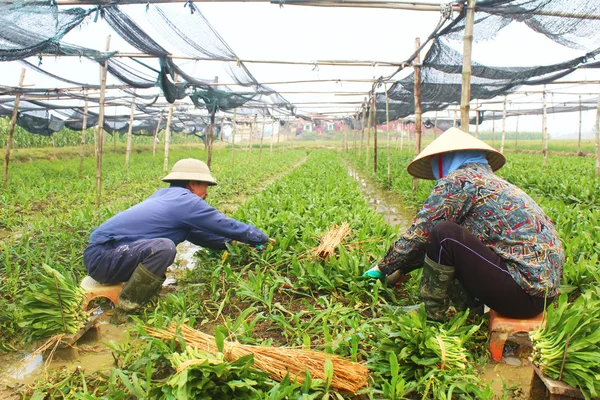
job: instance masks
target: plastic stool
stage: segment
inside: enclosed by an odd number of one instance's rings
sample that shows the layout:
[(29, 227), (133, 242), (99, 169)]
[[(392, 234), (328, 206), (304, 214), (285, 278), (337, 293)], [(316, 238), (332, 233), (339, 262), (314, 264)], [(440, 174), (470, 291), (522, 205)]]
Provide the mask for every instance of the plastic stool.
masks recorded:
[(504, 316), (490, 309), (490, 349), (493, 361), (500, 362), (502, 359), (504, 347), (507, 338), (512, 334), (520, 332), (530, 332), (538, 328), (543, 322), (544, 312), (530, 319), (515, 319)]
[(80, 285), (86, 292), (86, 296), (84, 300), (83, 307), (85, 311), (88, 305), (92, 300), (97, 298), (102, 297), (106, 298), (112, 302), (115, 307), (118, 302), (118, 298), (123, 288), (124, 283), (120, 283), (108, 285), (102, 284), (96, 281), (89, 276), (85, 276)]

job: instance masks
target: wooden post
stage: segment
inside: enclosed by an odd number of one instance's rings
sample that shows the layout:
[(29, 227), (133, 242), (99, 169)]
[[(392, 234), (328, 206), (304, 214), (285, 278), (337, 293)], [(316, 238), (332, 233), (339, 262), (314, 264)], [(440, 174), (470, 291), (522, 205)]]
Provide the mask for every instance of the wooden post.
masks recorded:
[(595, 140), (596, 160), (596, 177), (600, 177), (600, 94), (598, 100), (596, 119), (595, 126)]
[(255, 128), (256, 128), (257, 114), (255, 114), (253, 121), (251, 124), (251, 130), (249, 140), (249, 151), (251, 154), (252, 150), (253, 139)]
[(579, 99), (579, 122), (578, 137), (578, 141), (577, 156), (582, 155), (581, 147), (582, 127), (582, 97), (580, 94)]
[(507, 97), (505, 94), (504, 99), (503, 117), (502, 122), (502, 129), (501, 142), (500, 151), (502, 154), (504, 150), (505, 138), (505, 125), (507, 114)]
[(373, 92), (373, 98), (372, 102), (373, 112), (373, 126), (374, 138), (373, 156), (374, 158), (373, 171), (376, 175), (377, 170), (378, 154), (377, 142), (378, 144), (377, 131), (377, 114), (376, 97), (376, 93), (374, 89)]
[(264, 134), (266, 122), (266, 110), (267, 109), (263, 110), (263, 116), (261, 134), (260, 138), (259, 153), (259, 161), (261, 160), (263, 145)]
[[(420, 52), (418, 52), (413, 64), (414, 66), (414, 98), (415, 106), (414, 104), (415, 114), (415, 156), (419, 154), (421, 150), (421, 127), (422, 123), (421, 94), (421, 75)], [(413, 177), (413, 195), (416, 191), (418, 186), (418, 179)], [(420, 47), (420, 38), (415, 38), (415, 48), (417, 51)]]
[(356, 115), (354, 121), (353, 138), (353, 152), (356, 152), (357, 146), (357, 133), (358, 129), (357, 128), (358, 122), (358, 118)]
[[(272, 153), (273, 149), (274, 134), (275, 120), (274, 116), (272, 114), (271, 118), (272, 120), (271, 127), (272, 133), (271, 131), (270, 146), (270, 153)], [(273, 110), (272, 113), (274, 114)]]
[(368, 165), (369, 161), (370, 136), (371, 132), (371, 128), (373, 113), (373, 108), (371, 105), (369, 108), (368, 120), (366, 136), (367, 136), (365, 151), (365, 165)]
[[(107, 67), (108, 61), (100, 62), (100, 73), (101, 83), (99, 103), (98, 129), (96, 165), (96, 205), (99, 206), (101, 202), (102, 174), (103, 142), (104, 140), (104, 131), (103, 127), (104, 119), (104, 113), (107, 73)], [(106, 51), (109, 52), (111, 36), (107, 36)]]
[(85, 135), (87, 122), (88, 106), (87, 91), (87, 87), (84, 91), (85, 104), (84, 105), (84, 112), (82, 125), (81, 140), (80, 159), (79, 172), (79, 176), (82, 177), (83, 173), (83, 166), (85, 154)]
[(438, 117), (438, 111), (435, 112), (434, 125), (434, 130), (433, 128), (434, 134), (434, 139), (437, 138), (437, 133), (436, 133)]
[(456, 127), (457, 125), (457, 108), (455, 107), (453, 111), (453, 127)]
[(125, 166), (127, 170), (128, 168), (130, 159), (130, 155), (132, 150), (132, 133), (134, 117), (135, 109), (135, 99), (136, 89), (134, 89), (134, 96), (132, 100), (130, 117), (126, 145), (126, 149)]
[(361, 137), (359, 151), (359, 158), (361, 157), (362, 153), (363, 146), (364, 136), (366, 121), (366, 103), (367, 99), (368, 98), (364, 97), (364, 101), (362, 107), (363, 107), (362, 111), (361, 132)]
[[(170, 142), (170, 138), (172, 118), (175, 104), (171, 104), (169, 107), (168, 117), (167, 118), (167, 122), (164, 141), (165, 145), (164, 150), (164, 157), (163, 170), (164, 172), (168, 171), (169, 148)], [(206, 164), (210, 166), (209, 162)]]
[(237, 108), (234, 108), (234, 111), (232, 125), (232, 168), (235, 164), (235, 136), (237, 129), (236, 117), (237, 113)]
[(389, 101), (388, 97), (387, 84), (384, 84), (384, 88), (386, 97), (386, 119), (387, 141), (387, 167), (388, 185), (390, 189), (391, 187), (391, 170), (390, 147), (390, 140), (389, 117)]
[(515, 152), (517, 152), (518, 140), (518, 130), (519, 120), (520, 116), (518, 114), (517, 116), (516, 124), (515, 135)]
[(476, 138), (479, 138), (479, 104), (477, 100), (476, 103)]
[(469, 133), (469, 117), (471, 90), (470, 91), (471, 72), (471, 58), (473, 35), (473, 31), (475, 8), (476, 0), (467, 0), (467, 6), (465, 20), (464, 42), (463, 53), (462, 83), (461, 100), (461, 104), (460, 108), (461, 112), (461, 129), (465, 132)]
[(545, 84), (542, 94), (542, 104), (543, 108), (542, 121), (542, 143), (543, 147), (542, 151), (543, 155), (543, 166), (545, 167), (547, 164), (548, 142), (547, 127), (547, 114), (546, 101)]
[(207, 139), (207, 166), (210, 168), (212, 161), (212, 149), (214, 134), (215, 119), (216, 109), (211, 112), (210, 119), (210, 124)]
[[(21, 94), (17, 93), (15, 97), (13, 111), (10, 122), (9, 132), (7, 140), (5, 157), (4, 168), (4, 188), (7, 189), (8, 187), (8, 171), (10, 160), (11, 151), (15, 128), (18, 115), (18, 111), (20, 100)], [(21, 74), (19, 80), (19, 87), (20, 89), (23, 85), (26, 69), (22, 67)]]
[(221, 120), (220, 127), (220, 133), (219, 131), (220, 140), (221, 142), (225, 141), (223, 139), (223, 134), (224, 122), (225, 120), (224, 115)]
[(493, 111), (492, 114), (492, 134), (491, 132), (492, 147), (494, 146), (494, 142), (495, 118), (495, 111)]
[(55, 132), (52, 132), (50, 136), (51, 136), (51, 145), (53, 152), (53, 157), (56, 158), (56, 154), (55, 139), (55, 135), (54, 137)]
[(155, 156), (156, 152), (156, 146), (158, 134), (160, 129), (160, 125), (163, 117), (164, 111), (164, 109), (162, 109), (158, 121), (157, 126), (154, 133), (153, 138), (153, 156)]
[(344, 135), (345, 151), (347, 152), (349, 151), (348, 138), (348, 126), (344, 122), (342, 125), (342, 129), (344, 129)]

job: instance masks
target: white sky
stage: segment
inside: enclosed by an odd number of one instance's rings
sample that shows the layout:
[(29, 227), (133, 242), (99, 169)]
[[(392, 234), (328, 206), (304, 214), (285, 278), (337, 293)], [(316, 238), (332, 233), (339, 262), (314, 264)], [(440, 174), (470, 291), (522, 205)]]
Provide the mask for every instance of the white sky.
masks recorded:
[[(267, 3), (197, 3), (196, 5), (215, 29), (241, 59), (313, 62), (319, 60), (403, 61), (413, 53), (415, 37), (426, 39), (438, 22), (441, 15), (437, 12), (379, 9), (310, 7), (286, 5), (282, 7)], [(580, 56), (584, 53), (561, 46), (521, 24), (512, 23), (493, 40), (473, 44), (473, 60), (489, 66), (528, 66), (552, 64)], [(371, 67), (290, 66), (247, 63), (247, 67), (259, 82), (317, 79), (370, 79), (389, 74), (395, 68)], [(93, 14), (81, 27), (75, 29), (65, 37), (65, 41), (104, 51), (107, 35), (112, 34), (111, 49), (123, 52), (137, 52), (113, 32), (103, 20), (93, 23)], [(55, 58), (44, 57), (42, 67), (62, 75), (66, 70), (71, 79), (98, 82), (98, 67), (91, 62), (72, 57)], [(302, 84), (268, 85), (279, 92), (294, 91), (368, 92), (372, 84), (339, 82), (328, 84)], [(577, 133), (578, 128), (578, 113), (548, 115), (548, 131), (554, 137)], [(197, 77), (211, 78), (218, 74), (220, 82), (233, 82), (225, 73), (220, 62), (177, 61)], [(311, 101), (361, 101), (364, 95), (350, 96), (283, 94), (292, 103)], [(0, 84), (16, 86), (21, 65), (17, 63), (0, 63)], [(65, 87), (70, 85), (52, 80), (32, 71), (27, 71), (25, 82), (41, 87)], [(599, 85), (552, 85), (551, 90), (574, 93), (599, 93)], [(541, 127), (541, 116), (519, 117), (519, 131), (539, 131)], [(542, 97), (538, 94), (516, 94), (509, 97), (515, 100), (510, 108), (531, 108), (533, 104), (520, 105), (515, 103), (530, 100), (536, 102)], [(562, 79), (600, 79), (600, 73), (592, 70), (581, 70)], [(592, 135), (595, 111), (583, 112), (583, 133)], [(149, 23), (145, 22), (142, 28), (174, 54), (183, 55), (159, 37)], [(130, 15), (142, 16), (135, 21), (145, 21), (143, 17), (145, 5), (121, 7)], [(552, 95), (547, 98), (549, 107), (553, 102), (574, 101), (579, 97), (572, 95)], [(298, 104), (299, 112), (334, 110), (332, 106), (316, 108)], [(182, 14), (190, 12), (180, 3), (160, 6), (181, 9)], [(517, 118), (508, 118), (507, 130), (514, 130)], [(339, 110), (352, 110), (359, 107), (352, 105), (337, 105)], [(490, 122), (481, 125), (479, 130), (491, 130)], [(494, 104), (485, 108), (501, 110), (502, 104)], [(452, 111), (439, 113), (441, 117), (454, 115)], [(462, 51), (462, 42), (453, 46)], [(501, 121), (496, 121), (496, 130), (500, 129)], [(527, 87), (531, 92), (542, 88)], [(395, 76), (400, 79), (410, 71)], [(594, 97), (598, 95), (584, 95), (584, 99)], [(36, 64), (38, 59), (33, 58), (29, 61)]]

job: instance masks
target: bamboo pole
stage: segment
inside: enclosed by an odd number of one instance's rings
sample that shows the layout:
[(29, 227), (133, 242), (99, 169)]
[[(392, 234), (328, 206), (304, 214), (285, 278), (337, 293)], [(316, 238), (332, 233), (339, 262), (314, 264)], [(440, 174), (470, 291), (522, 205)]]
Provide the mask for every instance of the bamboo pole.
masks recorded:
[(501, 144), (500, 148), (500, 152), (503, 153), (504, 149), (505, 139), (505, 127), (507, 112), (507, 96), (504, 96), (504, 105), (503, 112), (502, 127)]
[(376, 175), (377, 169), (378, 156), (378, 152), (377, 123), (377, 117), (376, 98), (376, 94), (374, 89), (373, 94), (372, 100), (373, 114), (373, 130), (374, 134), (373, 155), (374, 160), (372, 161), (374, 162), (373, 167), (373, 171)]
[(390, 140), (389, 117), (389, 101), (388, 97), (387, 84), (384, 84), (384, 88), (386, 96), (386, 119), (387, 141), (387, 169), (388, 183), (388, 187), (391, 188), (391, 170), (390, 147)]
[[(546, 99), (546, 95), (545, 91), (542, 94), (542, 106), (543, 110), (542, 117), (542, 141), (543, 147), (542, 151), (543, 155), (543, 164), (544, 168), (547, 164), (548, 146), (547, 123), (547, 116)], [(545, 89), (545, 84), (543, 88)]]
[(235, 164), (235, 136), (237, 129), (237, 123), (236, 119), (237, 115), (237, 108), (234, 108), (233, 118), (232, 125), (232, 168)]
[(436, 133), (438, 118), (438, 111), (435, 111), (434, 126), (434, 130), (433, 128), (434, 134), (434, 139), (437, 138), (437, 131)]
[(519, 117), (521, 116), (517, 116), (516, 124), (515, 135), (515, 152), (517, 152), (518, 146), (518, 135)]
[[(217, 110), (216, 103), (210, 115), (210, 124), (207, 138), (206, 139), (207, 147), (206, 145), (207, 153), (207, 166), (210, 168), (212, 161), (212, 156), (213, 144), (215, 124), (215, 118)], [(215, 88), (217, 87), (218, 81), (218, 76), (214, 77)]]
[(85, 136), (87, 121), (88, 111), (88, 107), (87, 90), (84, 90), (85, 103), (84, 108), (84, 112), (82, 124), (81, 140), (80, 159), (79, 172), (79, 176), (82, 177), (83, 175), (83, 166), (85, 154)]
[(579, 95), (579, 119), (578, 136), (578, 140), (577, 155), (582, 155), (581, 147), (582, 129), (582, 97), (583, 96)]
[[(419, 154), (421, 150), (421, 127), (422, 123), (421, 94), (421, 65), (420, 52), (419, 50), (421, 46), (420, 38), (415, 38), (415, 48), (417, 51), (413, 64), (414, 68), (414, 98), (415, 106), (414, 104), (415, 114), (415, 156)], [(418, 179), (413, 177), (413, 195), (415, 194), (418, 187)]]
[(251, 124), (251, 130), (249, 140), (249, 150), (250, 154), (252, 152), (252, 148), (254, 132), (256, 128), (257, 116), (255, 113), (254, 118)]
[[(126, 147), (125, 166), (126, 170), (128, 169), (132, 147), (132, 134), (134, 117), (135, 109), (135, 96), (134, 97), (131, 106), (131, 110), (128, 130), (127, 137)], [(135, 95), (136, 89), (134, 89), (134, 95)]]
[(272, 115), (271, 120), (272, 118), (271, 128), (270, 147), (270, 152), (272, 155), (273, 149), (274, 134), (275, 128), (275, 123), (274, 112), (272, 109)]
[(469, 118), (471, 90), (470, 85), (472, 69), (471, 68), (471, 58), (473, 35), (473, 31), (475, 7), (476, 0), (467, 0), (467, 4), (465, 20), (464, 42), (463, 53), (462, 83), (461, 100), (461, 129), (465, 132), (469, 133)]
[(358, 128), (357, 130), (358, 124), (358, 117), (356, 114), (354, 120), (353, 139), (353, 151), (355, 154), (357, 147), (357, 134)]
[[(104, 132), (103, 124), (104, 122), (104, 104), (106, 91), (107, 69), (108, 60), (100, 63), (100, 76), (101, 80), (100, 85), (101, 86), (100, 93), (98, 123), (97, 140), (96, 173), (96, 205), (100, 207), (101, 201), (102, 175), (102, 167)], [(111, 36), (109, 35), (106, 42), (106, 51), (109, 52)]]
[(492, 134), (491, 132), (492, 147), (494, 147), (494, 143), (495, 119), (495, 111), (493, 111), (492, 114)]
[(373, 107), (371, 106), (370, 105), (369, 110), (367, 128), (366, 135), (365, 158), (365, 165), (368, 165), (369, 161), (369, 154), (370, 142), (371, 128), (373, 113)]
[(263, 112), (262, 126), (260, 139), (259, 152), (259, 162), (260, 162), (262, 154), (263, 144), (264, 134), (266, 122), (266, 108)]
[(347, 123), (343, 123), (342, 125), (342, 129), (344, 129), (344, 138), (345, 148), (346, 154), (349, 150), (348, 139), (348, 128), (346, 124)]
[(56, 154), (55, 137), (55, 135), (54, 137), (55, 132), (52, 132), (50, 136), (51, 136), (51, 145), (53, 153), (53, 157), (56, 158), (57, 155)]
[(160, 129), (160, 125), (164, 114), (164, 109), (162, 109), (158, 121), (157, 126), (154, 133), (153, 138), (153, 156), (155, 156), (156, 152), (156, 146), (158, 134)]
[(367, 99), (368, 98), (364, 97), (363, 107), (362, 111), (361, 130), (361, 137), (359, 151), (359, 159), (362, 155), (363, 144), (364, 138), (365, 125), (366, 115), (366, 103)]
[(598, 100), (597, 111), (595, 125), (595, 140), (596, 160), (596, 178), (600, 177), (600, 96), (599, 94)]
[(476, 138), (479, 138), (479, 125), (480, 121), (479, 116), (479, 104), (477, 100), (476, 102)]
[[(279, 148), (280, 138), (282, 132), (281, 127), (281, 122), (278, 130), (277, 139), (276, 144), (277, 142), (277, 148)], [(291, 130), (291, 128), (289, 124), (289, 115), (287, 118), (286, 130), (289, 129)]]
[[(169, 157), (170, 136), (171, 132), (171, 126), (174, 108), (176, 104), (171, 104), (169, 108), (167, 119), (167, 123), (165, 133), (164, 144), (165, 142), (164, 150), (164, 154), (163, 171), (166, 172), (168, 171)], [(206, 164), (209, 165), (211, 164)]]
[(210, 168), (212, 161), (212, 149), (214, 134), (215, 120), (215, 116), (216, 110), (215, 110), (211, 113), (210, 120), (210, 124), (206, 140), (207, 146), (206, 145), (207, 153), (207, 166)]
[[(7, 140), (4, 164), (4, 189), (8, 189), (8, 174), (10, 159), (12, 144), (14, 136), (14, 132), (17, 120), (18, 115), (18, 111), (20, 100), (20, 92), (15, 97), (13, 111), (10, 122), (9, 132)], [(19, 87), (20, 89), (23, 85), (26, 69), (22, 68), (19, 80)]]

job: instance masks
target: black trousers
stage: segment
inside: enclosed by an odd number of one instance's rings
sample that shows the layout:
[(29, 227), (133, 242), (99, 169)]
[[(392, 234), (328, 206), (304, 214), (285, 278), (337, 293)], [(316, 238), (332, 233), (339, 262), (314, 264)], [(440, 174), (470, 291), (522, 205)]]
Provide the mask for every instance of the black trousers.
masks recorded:
[(435, 225), (429, 237), (426, 247), (426, 253), (431, 260), (440, 264), (455, 267), (455, 276), (462, 284), (468, 293), (499, 313), (512, 318), (529, 318), (539, 314), (552, 302), (553, 298), (547, 298), (530, 296), (516, 282), (507, 270), (506, 262), (467, 230), (453, 222), (443, 221)]

